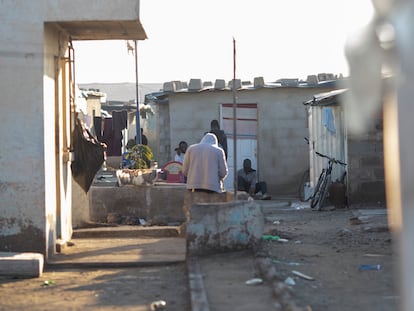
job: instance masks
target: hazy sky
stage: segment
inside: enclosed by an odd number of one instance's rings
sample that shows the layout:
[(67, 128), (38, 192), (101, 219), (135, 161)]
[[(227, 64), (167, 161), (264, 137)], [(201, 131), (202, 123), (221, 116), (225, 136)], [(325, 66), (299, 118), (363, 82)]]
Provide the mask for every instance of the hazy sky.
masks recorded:
[[(233, 37), (236, 41), (236, 75), (239, 79), (252, 81), (255, 77), (262, 76), (267, 83), (282, 78), (295, 78), (306, 79), (307, 75), (325, 72), (348, 76), (348, 68), (344, 54), (344, 44), (346, 39), (353, 31), (369, 21), (372, 14), (371, 0), (211, 0), (207, 1), (195, 0), (141, 0), (140, 19), (149, 39), (138, 42), (138, 51), (139, 83), (159, 83), (175, 80), (188, 81), (192, 78), (199, 78), (205, 81), (214, 81), (218, 79), (232, 80), (233, 76)], [(135, 60), (132, 54), (128, 54), (125, 41), (87, 41), (74, 43), (76, 59), (76, 83), (109, 82), (135, 82)]]

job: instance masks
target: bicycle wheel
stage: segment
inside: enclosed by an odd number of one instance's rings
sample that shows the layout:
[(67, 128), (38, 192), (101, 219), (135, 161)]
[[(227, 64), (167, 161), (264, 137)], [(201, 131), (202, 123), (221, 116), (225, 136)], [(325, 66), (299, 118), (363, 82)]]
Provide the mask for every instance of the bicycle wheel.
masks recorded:
[(325, 178), (326, 174), (326, 169), (323, 169), (320, 175), (317, 183), (314, 189), (314, 192), (311, 198), (311, 205), (310, 203), (311, 208), (314, 208), (318, 203), (320, 198), (321, 192), (321, 187), (322, 183)]
[(299, 185), (298, 192), (298, 196), (300, 200), (300, 201), (304, 202), (308, 200), (305, 200), (305, 185), (308, 181), (309, 183), (309, 176), (310, 172), (308, 168), (304, 173), (302, 177), (301, 181)]
[(323, 208), (325, 201), (326, 198), (328, 194), (328, 189), (330, 185), (331, 181), (331, 173), (327, 174), (321, 186), (321, 192), (319, 199), (318, 206), (317, 210), (319, 211)]

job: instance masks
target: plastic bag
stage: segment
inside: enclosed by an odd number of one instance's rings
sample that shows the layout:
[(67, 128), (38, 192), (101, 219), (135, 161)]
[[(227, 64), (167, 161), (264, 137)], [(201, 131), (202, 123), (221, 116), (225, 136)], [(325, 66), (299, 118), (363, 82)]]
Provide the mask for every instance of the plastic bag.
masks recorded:
[(87, 193), (91, 185), (96, 174), (99, 170), (104, 162), (105, 156), (104, 157), (105, 145), (97, 141), (85, 126), (82, 121), (76, 118), (74, 131), (73, 134), (73, 146), (75, 158), (71, 165), (72, 174), (76, 182), (80, 185), (83, 190)]

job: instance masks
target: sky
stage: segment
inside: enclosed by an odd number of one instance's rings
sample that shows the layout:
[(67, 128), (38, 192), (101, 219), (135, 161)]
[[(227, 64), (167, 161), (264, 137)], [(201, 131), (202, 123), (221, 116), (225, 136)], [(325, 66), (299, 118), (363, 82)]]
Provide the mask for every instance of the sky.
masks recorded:
[[(140, 0), (140, 19), (149, 39), (138, 41), (138, 83), (161, 83), (174, 80), (187, 81), (194, 78), (213, 82), (217, 79), (233, 80), (233, 38), (236, 46), (236, 78), (245, 81), (253, 81), (255, 77), (263, 77), (266, 83), (282, 78), (294, 78), (305, 79), (309, 75), (326, 72), (348, 76), (349, 72), (344, 52), (344, 44), (352, 34), (369, 21), (373, 13), (371, 0), (208, 0)], [(127, 51), (126, 41), (120, 40), (109, 41), (74, 41), (76, 83), (108, 83), (135, 82), (135, 57)]]

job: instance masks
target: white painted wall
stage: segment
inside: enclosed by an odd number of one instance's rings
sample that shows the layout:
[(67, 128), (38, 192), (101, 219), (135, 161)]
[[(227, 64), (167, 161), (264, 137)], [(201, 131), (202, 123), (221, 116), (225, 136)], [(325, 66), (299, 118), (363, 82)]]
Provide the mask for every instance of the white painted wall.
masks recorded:
[[(139, 20), (139, 0), (98, 0), (85, 2), (81, 0), (36, 0), (26, 1), (4, 0), (0, 2), (0, 89), (0, 167), (0, 251), (33, 251), (43, 253), (47, 256), (54, 251), (55, 238), (69, 239), (71, 235), (71, 203), (72, 191), (70, 163), (62, 157), (69, 142), (65, 143), (62, 137), (69, 134), (68, 129), (62, 128), (62, 104), (67, 95), (62, 84), (56, 85), (56, 78), (63, 76), (58, 60), (67, 54), (67, 43), (69, 35), (55, 26), (53, 22), (66, 21), (96, 21)], [(59, 208), (61, 217), (57, 218)]]
[[(1, 250), (15, 249), (45, 252), (44, 243), (46, 234), (45, 229), (46, 217), (45, 208), (46, 204), (45, 187), (45, 150), (44, 135), (45, 131), (44, 100), (44, 92), (43, 85), (49, 86), (50, 79), (43, 76), (44, 67), (44, 55), (43, 44), (44, 40), (43, 25), (41, 18), (42, 13), (37, 9), (33, 9), (34, 2), (9, 1), (1, 1), (0, 8), (0, 104), (0, 162), (0, 214)], [(26, 236), (30, 238), (25, 245), (12, 246), (14, 238), (19, 236)], [(53, 203), (53, 199), (48, 201), (49, 205)], [(53, 91), (52, 97), (47, 99), (53, 101)]]

